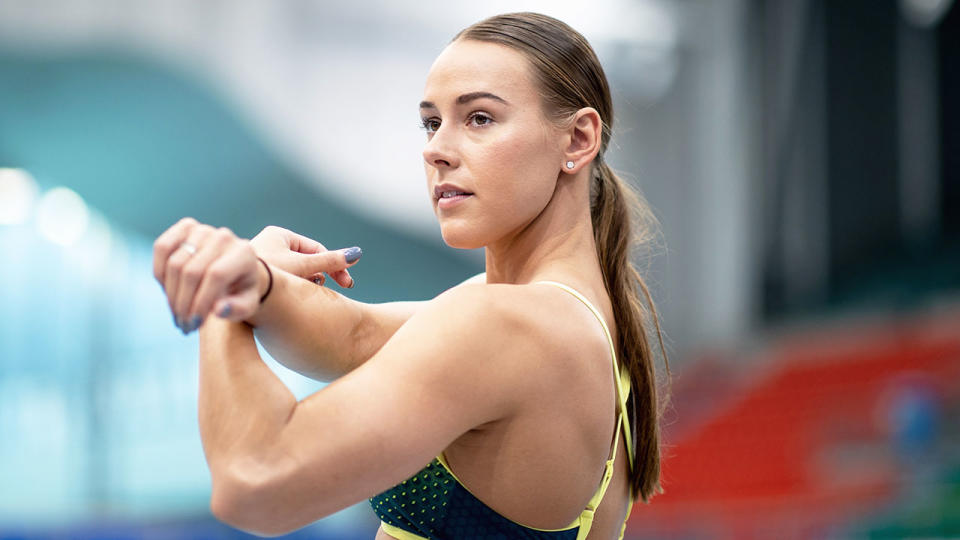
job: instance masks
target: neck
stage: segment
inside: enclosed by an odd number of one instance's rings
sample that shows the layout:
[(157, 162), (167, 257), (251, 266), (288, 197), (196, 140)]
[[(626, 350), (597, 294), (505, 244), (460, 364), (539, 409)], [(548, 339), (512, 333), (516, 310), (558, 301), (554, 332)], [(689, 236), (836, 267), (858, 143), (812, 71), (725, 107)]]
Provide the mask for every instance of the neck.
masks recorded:
[(602, 279), (590, 215), (588, 179), (558, 181), (553, 196), (542, 212), (532, 221), (515, 233), (487, 246), (485, 251), (487, 283), (525, 284), (540, 280), (572, 281)]

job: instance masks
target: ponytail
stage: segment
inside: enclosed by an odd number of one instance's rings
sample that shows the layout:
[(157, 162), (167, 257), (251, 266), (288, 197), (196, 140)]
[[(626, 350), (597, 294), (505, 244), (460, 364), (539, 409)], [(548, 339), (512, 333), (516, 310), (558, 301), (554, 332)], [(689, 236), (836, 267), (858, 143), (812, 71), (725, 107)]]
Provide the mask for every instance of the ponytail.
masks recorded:
[[(596, 246), (606, 287), (613, 307), (618, 337), (617, 350), (620, 363), (628, 369), (632, 382), (626, 410), (633, 432), (635, 463), (631, 464), (630, 477), (632, 494), (646, 502), (656, 493), (662, 493), (660, 482), (660, 436), (659, 421), (664, 403), (659, 403), (653, 351), (648, 340), (647, 329), (652, 321), (663, 356), (668, 378), (670, 373), (658, 317), (648, 289), (638, 270), (630, 259), (630, 249), (635, 244), (648, 244), (656, 232), (656, 219), (642, 198), (620, 179), (599, 155), (594, 165), (591, 189), (591, 215)], [(649, 315), (644, 303), (649, 307)]]
[(655, 331), (664, 359), (668, 379), (670, 374), (658, 317), (648, 290), (639, 272), (629, 258), (634, 243), (648, 245), (658, 229), (656, 220), (647, 204), (603, 162), (603, 153), (608, 146), (613, 120), (613, 105), (607, 80), (595, 52), (583, 36), (561, 21), (542, 14), (525, 12), (493, 16), (462, 30), (453, 40), (465, 39), (502, 44), (524, 54), (529, 61), (544, 100), (545, 112), (560, 125), (583, 107), (594, 107), (604, 122), (601, 149), (594, 162), (591, 183), (591, 215), (596, 245), (605, 283), (613, 308), (618, 335), (617, 356), (630, 373), (631, 389), (626, 411), (633, 433), (635, 462), (630, 464), (630, 480), (632, 496), (648, 502), (653, 494), (660, 492), (660, 437), (659, 422), (667, 393), (658, 400), (653, 350), (647, 337)]

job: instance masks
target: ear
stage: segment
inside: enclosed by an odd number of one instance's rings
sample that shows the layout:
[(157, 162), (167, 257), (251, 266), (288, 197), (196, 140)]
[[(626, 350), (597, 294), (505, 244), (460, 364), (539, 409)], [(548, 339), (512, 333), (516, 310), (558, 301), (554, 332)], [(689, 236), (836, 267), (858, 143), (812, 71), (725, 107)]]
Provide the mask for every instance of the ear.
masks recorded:
[[(603, 125), (600, 115), (593, 107), (587, 107), (579, 110), (575, 115), (573, 121), (567, 131), (568, 140), (563, 154), (564, 162), (560, 165), (564, 173), (575, 174), (591, 163), (599, 151), (601, 146)], [(567, 167), (572, 161), (573, 167)]]

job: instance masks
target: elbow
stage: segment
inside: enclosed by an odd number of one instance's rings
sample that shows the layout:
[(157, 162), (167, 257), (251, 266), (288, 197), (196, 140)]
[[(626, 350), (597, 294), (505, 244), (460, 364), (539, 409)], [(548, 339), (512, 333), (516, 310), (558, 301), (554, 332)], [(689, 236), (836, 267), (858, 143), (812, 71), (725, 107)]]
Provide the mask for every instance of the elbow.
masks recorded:
[(266, 476), (256, 471), (261, 467), (241, 466), (234, 465), (212, 473), (212, 489), (209, 509), (216, 519), (232, 527), (248, 533), (263, 537), (274, 537), (283, 535), (296, 530), (300, 526), (291, 526), (277, 497), (270, 493)]

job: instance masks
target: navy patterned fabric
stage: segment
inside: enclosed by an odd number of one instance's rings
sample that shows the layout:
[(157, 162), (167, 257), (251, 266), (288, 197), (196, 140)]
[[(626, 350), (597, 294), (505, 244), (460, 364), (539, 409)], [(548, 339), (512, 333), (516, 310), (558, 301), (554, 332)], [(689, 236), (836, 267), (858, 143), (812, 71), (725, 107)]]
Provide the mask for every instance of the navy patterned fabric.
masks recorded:
[(579, 527), (557, 531), (542, 531), (525, 527), (500, 515), (474, 496), (435, 458), (417, 474), (369, 500), (373, 509), (383, 522), (428, 539), (501, 540), (521, 539), (554, 540), (576, 540)]

